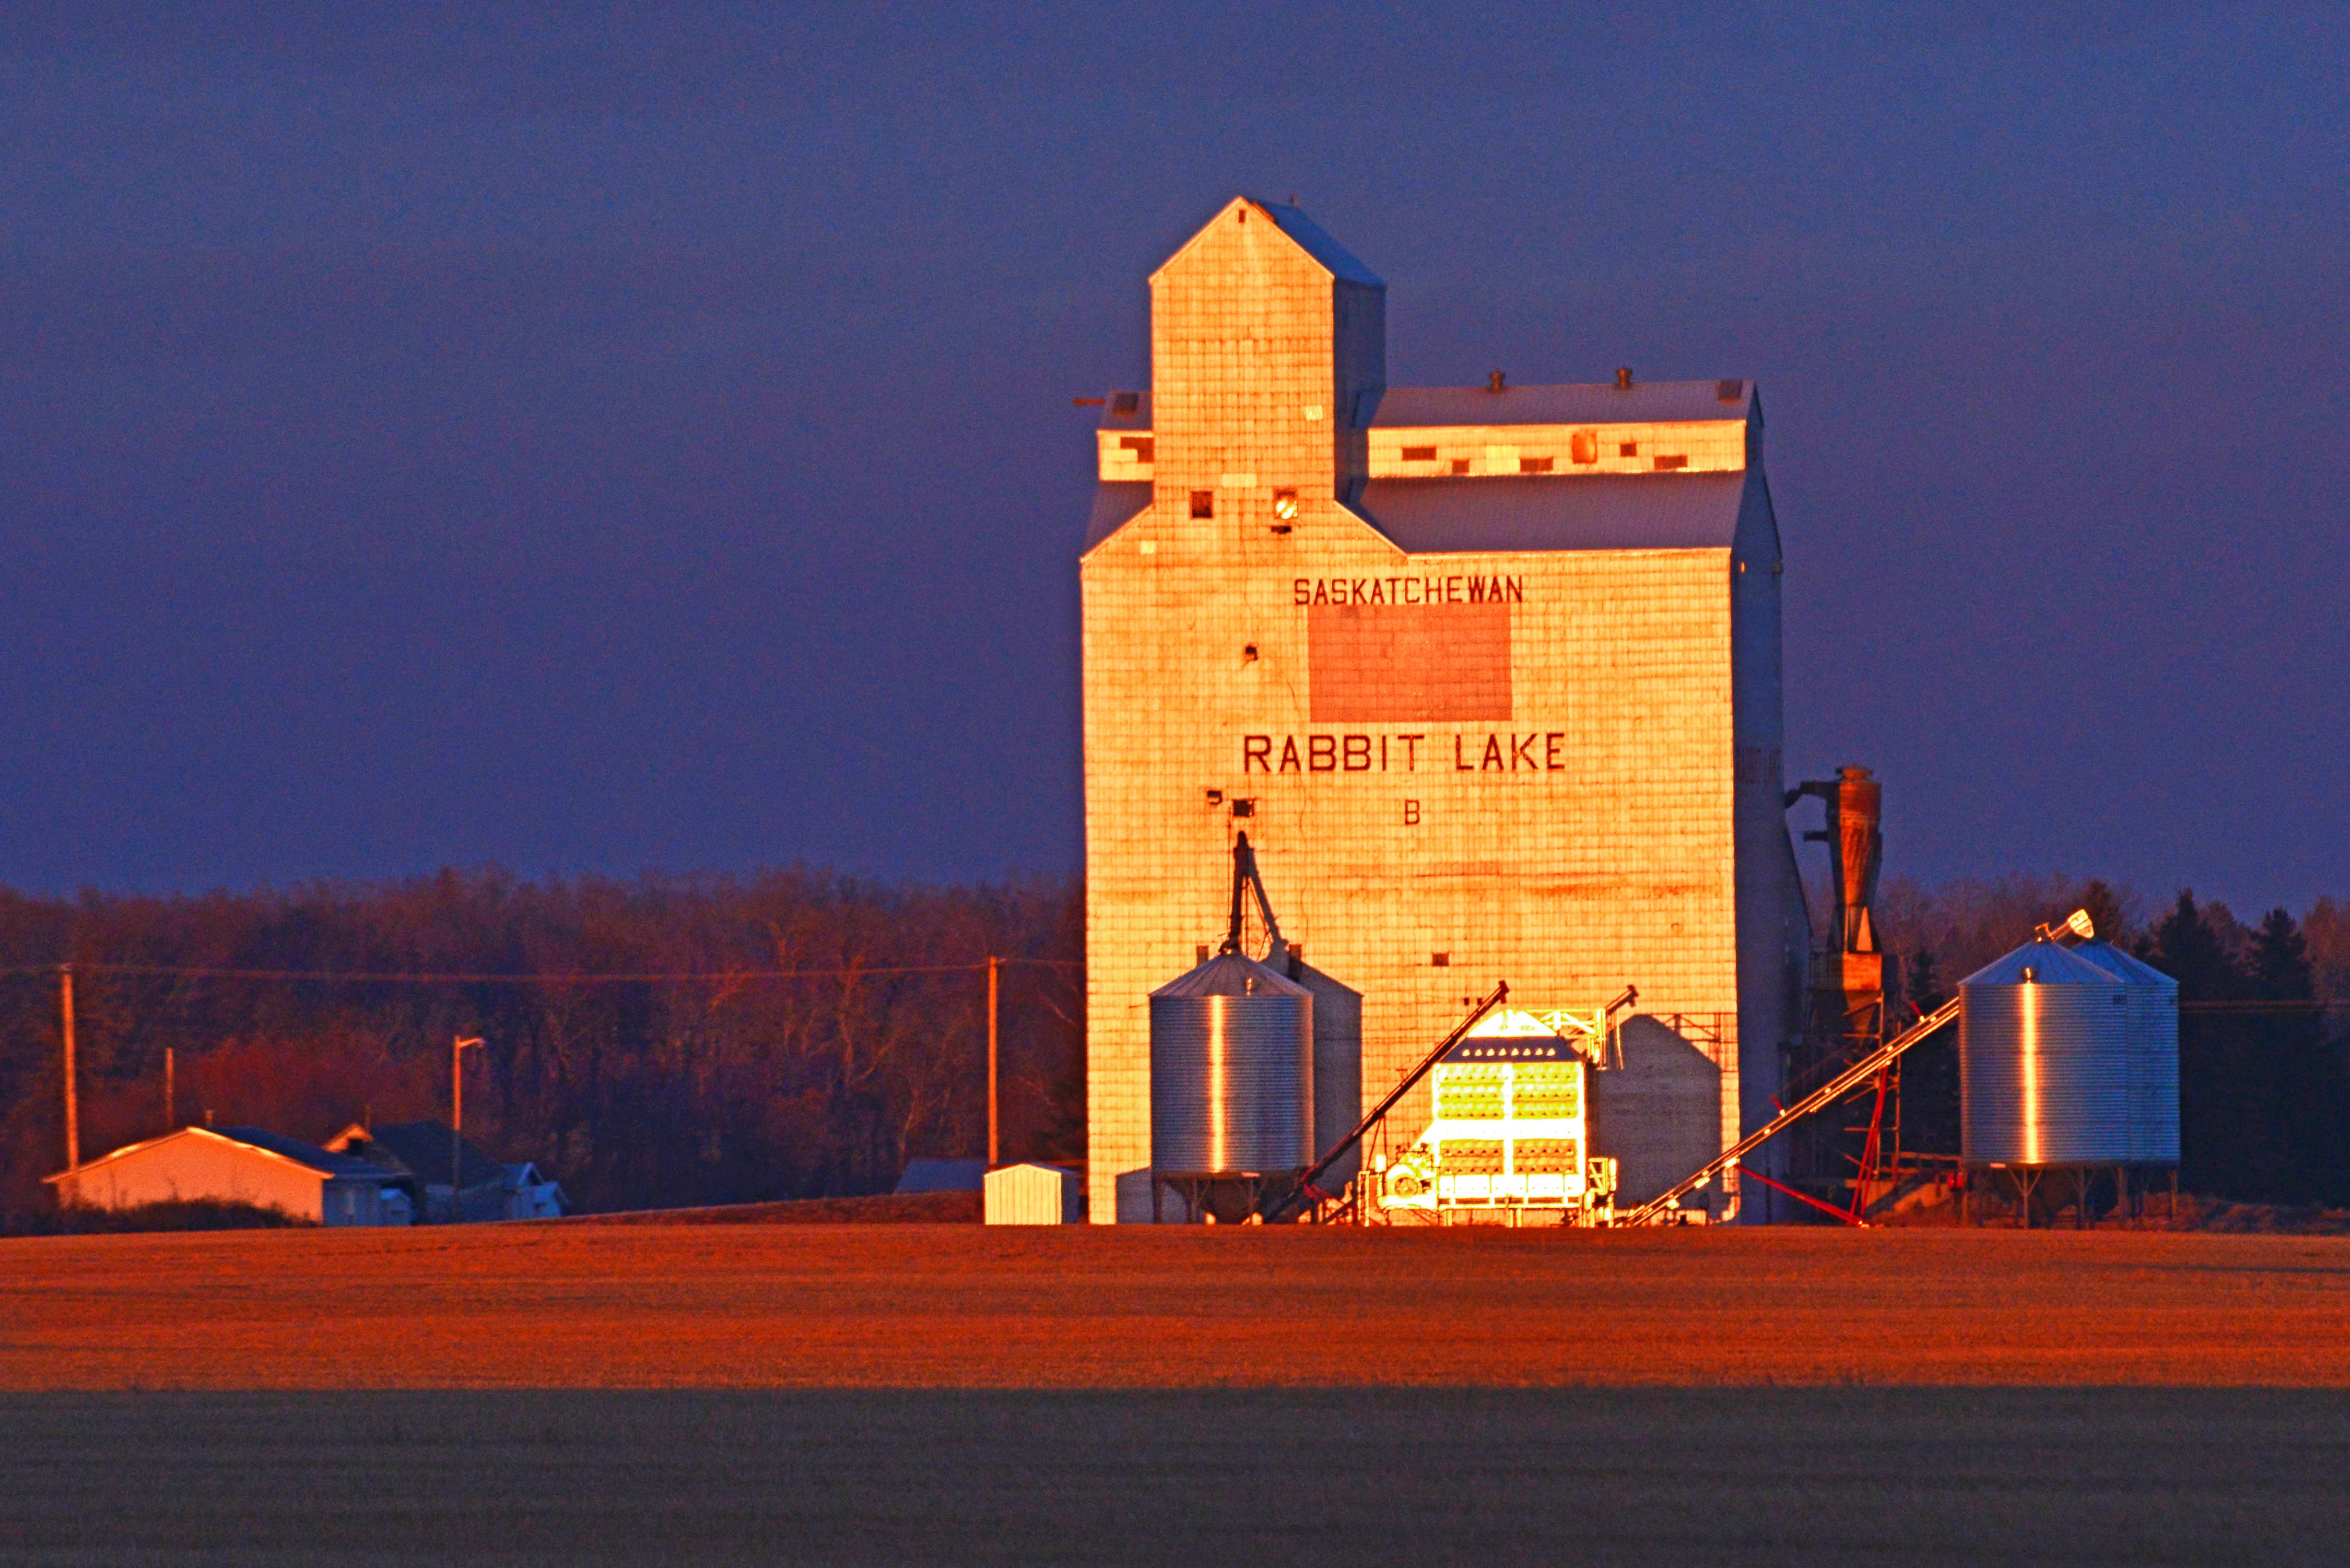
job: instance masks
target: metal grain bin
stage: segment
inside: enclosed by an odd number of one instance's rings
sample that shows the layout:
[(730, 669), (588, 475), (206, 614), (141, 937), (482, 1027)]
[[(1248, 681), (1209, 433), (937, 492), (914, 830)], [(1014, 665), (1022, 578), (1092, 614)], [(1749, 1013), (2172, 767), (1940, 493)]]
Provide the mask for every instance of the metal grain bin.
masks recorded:
[[(1312, 992), (1314, 1142), (1316, 1159), (1353, 1129), (1364, 1113), (1361, 1087), (1361, 993), (1294, 956), (1287, 971), (1289, 977)], [(1361, 1150), (1358, 1143), (1320, 1177), (1317, 1184), (1326, 1191), (1340, 1192), (1360, 1168)]]
[(1315, 1159), (1313, 993), (1245, 954), (1227, 953), (1211, 959), (1150, 994), (1152, 1168), (1162, 1176), (1219, 1176), (1300, 1171)]
[(2173, 1167), (2179, 1159), (2178, 1047), (2178, 985), (2172, 978), (2103, 940), (2080, 943), (2074, 952), (2114, 974), (2124, 985), (2127, 997), (2125, 1007), (2131, 1042), (2130, 1116), (2135, 1151), (2130, 1163)]
[(2133, 1045), (2127, 988), (2110, 970), (2052, 941), (2035, 941), (1987, 966), (1961, 982), (1960, 1058), (1963, 1158), (1974, 1165), (2107, 1167), (2139, 1163), (2132, 1105)]

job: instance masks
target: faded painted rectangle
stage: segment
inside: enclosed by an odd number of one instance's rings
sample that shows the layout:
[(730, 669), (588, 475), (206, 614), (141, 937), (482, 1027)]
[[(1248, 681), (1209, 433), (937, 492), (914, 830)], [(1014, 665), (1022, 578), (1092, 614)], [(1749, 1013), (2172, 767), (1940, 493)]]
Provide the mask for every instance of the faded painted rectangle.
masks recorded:
[(1505, 602), (1434, 605), (1316, 605), (1308, 609), (1310, 705), (1313, 722), (1509, 721), (1513, 716), (1511, 605)]

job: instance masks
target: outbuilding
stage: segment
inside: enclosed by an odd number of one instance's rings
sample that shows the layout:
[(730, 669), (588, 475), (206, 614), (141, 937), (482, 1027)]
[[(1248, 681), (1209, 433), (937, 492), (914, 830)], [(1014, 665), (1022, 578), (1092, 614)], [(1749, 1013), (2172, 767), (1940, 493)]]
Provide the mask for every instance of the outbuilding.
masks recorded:
[(1067, 1168), (1035, 1163), (1019, 1163), (987, 1171), (984, 1177), (984, 1222), (990, 1225), (1076, 1223), (1084, 1218), (1083, 1181), (1077, 1171)]
[(258, 1128), (235, 1127), (219, 1129), (188, 1127), (120, 1148), (77, 1168), (47, 1178), (62, 1208), (88, 1208), (116, 1211), (170, 1202), (235, 1203), (278, 1210), (293, 1218), (335, 1227), (411, 1224), (414, 1210), (395, 1173), (363, 1159)]
[[(502, 1164), (437, 1119), (372, 1127), (354, 1123), (328, 1142), (328, 1150), (360, 1157), (392, 1172), (412, 1197), (427, 1223), (473, 1222), (560, 1216), (568, 1208), (558, 1185), (544, 1179), (533, 1164)], [(451, 1179), (453, 1173), (460, 1179), (453, 1198)]]

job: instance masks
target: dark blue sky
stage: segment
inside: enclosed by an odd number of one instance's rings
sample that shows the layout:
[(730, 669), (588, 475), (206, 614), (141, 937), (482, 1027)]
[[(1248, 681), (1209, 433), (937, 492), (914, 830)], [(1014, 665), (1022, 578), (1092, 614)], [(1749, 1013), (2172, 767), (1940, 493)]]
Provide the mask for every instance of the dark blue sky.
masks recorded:
[(2339, 7), (1709, 7), (1605, 17), (1556, 7), (968, 6), (869, 16), (808, 7), (529, 7), (239, 8), (13, 5), (0, 21), (0, 881), (186, 889), (496, 861), (527, 871), (742, 868), (796, 859), (933, 879), (1076, 867), (1080, 858), (1074, 548), (1090, 481), (1090, 425), (1069, 399), (1147, 379), (1145, 274), (1232, 193), (1298, 200), (1388, 280), (1396, 383), (1647, 377), (1758, 377), (1788, 558), (1791, 774), (1864, 761), (1888, 781), (1889, 871), (1929, 878), (2061, 868), (2260, 904), (2350, 890), (2350, 17)]

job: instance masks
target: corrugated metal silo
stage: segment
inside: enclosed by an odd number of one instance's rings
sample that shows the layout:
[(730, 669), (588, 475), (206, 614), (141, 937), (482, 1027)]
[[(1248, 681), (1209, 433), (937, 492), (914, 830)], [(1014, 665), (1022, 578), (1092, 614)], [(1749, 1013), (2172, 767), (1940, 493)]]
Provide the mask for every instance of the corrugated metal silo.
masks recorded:
[[(1364, 1113), (1361, 1087), (1361, 992), (1304, 962), (1293, 950), (1286, 970), (1288, 977), (1312, 992), (1314, 1141), (1316, 1159), (1354, 1127)], [(1340, 1192), (1361, 1167), (1360, 1146), (1351, 1149), (1317, 1179), (1317, 1184), (1328, 1191)]]
[(1212, 958), (1150, 994), (1152, 1168), (1159, 1177), (1259, 1176), (1304, 1170), (1315, 1159), (1314, 993), (1264, 964), (1235, 951)]
[(2030, 1167), (2118, 1167), (2140, 1162), (2132, 1095), (2134, 1051), (2128, 989), (2112, 970), (2051, 941), (2040, 940), (2017, 950), (1961, 981), (1960, 1046), (1963, 1158), (1970, 1163)]
[(2172, 978), (2101, 939), (2080, 944), (2072, 951), (2114, 974), (2124, 985), (2127, 999), (2124, 1008), (2130, 1037), (2129, 1107), (2134, 1152), (2129, 1163), (2175, 1167), (2179, 1158), (2178, 1049), (2178, 985)]

